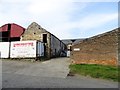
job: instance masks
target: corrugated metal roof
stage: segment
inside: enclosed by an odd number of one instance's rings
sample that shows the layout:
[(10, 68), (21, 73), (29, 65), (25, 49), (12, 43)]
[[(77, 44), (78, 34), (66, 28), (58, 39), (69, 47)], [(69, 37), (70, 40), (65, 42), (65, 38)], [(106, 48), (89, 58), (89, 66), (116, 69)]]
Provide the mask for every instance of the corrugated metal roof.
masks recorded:
[(8, 25), (6, 24), (0, 27), (0, 32), (2, 32), (9, 31), (7, 30), (8, 26)]
[[(14, 23), (10, 23), (8, 24), (6, 24), (0, 27), (0, 32), (9, 32), (8, 27), (9, 24), (11, 25), (10, 33), (10, 37), (19, 37), (24, 33), (25, 29), (25, 28), (21, 26)], [(4, 37), (4, 36), (3, 35), (3, 37)]]

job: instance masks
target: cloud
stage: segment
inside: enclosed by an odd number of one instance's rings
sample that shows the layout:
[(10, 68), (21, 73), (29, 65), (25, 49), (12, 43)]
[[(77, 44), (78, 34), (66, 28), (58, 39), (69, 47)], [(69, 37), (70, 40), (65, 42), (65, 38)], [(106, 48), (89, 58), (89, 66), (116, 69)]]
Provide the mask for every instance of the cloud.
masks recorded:
[[(61, 2), (61, 1), (59, 2), (55, 0), (51, 0), (50, 3), (44, 3), (47, 1), (43, 1), (43, 3), (39, 4), (40, 2), (39, 3), (37, 2), (31, 3), (29, 7), (28, 5), (28, 10), (30, 14), (34, 16), (32, 19), (34, 18), (38, 20), (35, 21), (41, 22), (39, 24), (48, 30), (52, 33), (56, 35), (57, 37), (62, 38), (69, 38), (67, 37), (71, 38), (72, 37), (70, 33), (69, 32), (70, 27), (69, 25), (71, 24), (69, 24), (71, 16), (76, 9), (78, 9), (77, 6), (76, 8), (73, 2), (66, 2), (68, 1)], [(79, 4), (79, 6), (79, 10), (83, 10), (87, 5), (87, 3), (83, 3)]]
[(101, 26), (111, 21), (117, 20), (118, 18), (118, 14), (116, 13), (108, 13), (104, 14), (100, 13), (98, 14), (94, 14), (86, 16), (82, 19), (81, 19), (78, 21), (77, 22), (73, 22), (72, 26), (73, 24), (73, 27), (77, 27), (82, 29), (85, 30), (89, 30), (93, 28), (97, 28), (95, 27)]
[[(100, 26), (101, 27), (105, 24), (113, 21), (114, 22), (116, 21), (117, 23), (118, 15), (117, 13), (111, 13), (109, 14), (97, 14), (85, 16), (85, 17), (77, 21), (73, 22), (74, 21), (69, 21), (62, 23), (60, 24), (62, 25), (59, 25), (53, 28), (53, 30), (55, 30), (56, 28), (57, 32), (54, 31), (57, 36), (59, 36), (61, 38), (78, 38), (76, 37), (80, 38), (80, 34), (87, 32), (91, 32), (92, 29), (97, 29), (98, 31)], [(74, 35), (76, 34), (76, 31), (78, 35)]]
[[(62, 39), (71, 38), (75, 38), (75, 34), (74, 32), (77, 28), (77, 31), (78, 33), (88, 31), (94, 28), (100, 27), (108, 22), (110, 22), (116, 20), (118, 16), (117, 17), (117, 13), (104, 13), (90, 14), (81, 18), (82, 17), (77, 17), (81, 19), (78, 19), (73, 21), (70, 19), (76, 17), (72, 14), (75, 13), (76, 13), (80, 14), (76, 11), (84, 11), (84, 9), (88, 7), (89, 3), (83, 3), (85, 2), (79, 3), (79, 6), (74, 6), (76, 5), (73, 0), (62, 0), (64, 1), (58, 0), (3, 0), (1, 4), (0, 2), (0, 20), (3, 22), (0, 22), (0, 25), (13, 22), (23, 26), (27, 29), (28, 25), (34, 21), (41, 25), (42, 27), (46, 29), (50, 32), (57, 36), (58, 38)], [(78, 1), (76, 0), (75, 0), (76, 2)], [(78, 37), (77, 34), (76, 37)]]
[(71, 1), (78, 2), (119, 2), (119, 0), (73, 0)]

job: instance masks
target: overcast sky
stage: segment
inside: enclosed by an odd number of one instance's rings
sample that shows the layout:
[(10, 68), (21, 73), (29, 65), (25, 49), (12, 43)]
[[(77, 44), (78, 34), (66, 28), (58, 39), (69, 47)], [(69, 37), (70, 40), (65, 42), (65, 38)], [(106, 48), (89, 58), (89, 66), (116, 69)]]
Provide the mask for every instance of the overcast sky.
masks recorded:
[(112, 30), (118, 27), (118, 2), (116, 2), (120, 0), (0, 0), (0, 26), (1, 26), (8, 23), (15, 23), (24, 27), (25, 28), (27, 28), (32, 22), (36, 22), (44, 28), (56, 36), (61, 39), (66, 39), (83, 38), (87, 38), (104, 32)]

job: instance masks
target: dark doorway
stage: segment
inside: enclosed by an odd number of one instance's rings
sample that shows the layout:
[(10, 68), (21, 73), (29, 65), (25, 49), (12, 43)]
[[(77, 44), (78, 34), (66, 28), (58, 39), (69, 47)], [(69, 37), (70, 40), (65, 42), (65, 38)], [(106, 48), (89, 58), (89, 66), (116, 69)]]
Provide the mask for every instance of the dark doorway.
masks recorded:
[(4, 32), (0, 32), (1, 35), (4, 39), (4, 37), (8, 38), (8, 31)]
[(15, 38), (10, 38), (10, 41), (20, 41), (20, 37), (13, 37)]
[(8, 42), (8, 38), (9, 34), (8, 36), (8, 31), (4, 32), (0, 32), (0, 36), (1, 34), (0, 38), (0, 42), (4, 41), (2, 42)]
[(47, 43), (47, 34), (43, 34), (43, 42), (46, 43)]

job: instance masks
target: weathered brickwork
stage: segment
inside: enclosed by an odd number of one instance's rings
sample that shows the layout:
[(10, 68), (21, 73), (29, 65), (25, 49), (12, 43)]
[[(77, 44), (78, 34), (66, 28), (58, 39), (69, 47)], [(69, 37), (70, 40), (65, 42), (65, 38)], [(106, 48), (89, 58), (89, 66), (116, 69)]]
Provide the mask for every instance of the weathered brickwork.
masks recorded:
[[(120, 67), (120, 33), (118, 33), (118, 64)], [(120, 28), (119, 29), (120, 31)]]
[[(80, 42), (79, 43), (72, 46), (71, 59), (73, 64), (74, 63), (81, 64), (81, 63), (84, 64), (82, 63), (87, 64), (97, 64), (112, 65), (117, 65), (118, 63), (118, 44), (119, 46), (118, 41), (118, 36), (120, 32), (120, 30), (116, 29), (114, 30), (113, 30), (109, 32), (95, 36), (84, 40)], [(80, 49), (76, 51), (75, 49)]]

